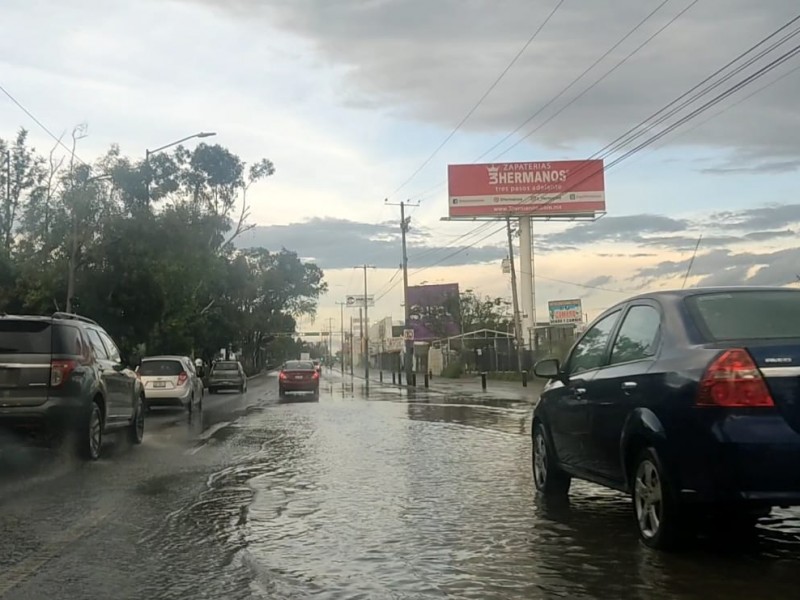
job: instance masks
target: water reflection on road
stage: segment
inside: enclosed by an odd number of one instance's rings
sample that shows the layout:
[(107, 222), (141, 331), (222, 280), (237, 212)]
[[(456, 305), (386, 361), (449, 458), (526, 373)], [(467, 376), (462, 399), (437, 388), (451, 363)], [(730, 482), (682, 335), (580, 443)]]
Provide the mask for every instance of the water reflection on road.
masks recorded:
[[(241, 451), (241, 459), (210, 477), (207, 490), (199, 500), (172, 515), (163, 535), (175, 549), (204, 543), (225, 550), (231, 558), (225, 565), (226, 591), (231, 597), (298, 598), (703, 598), (796, 598), (800, 563), (800, 512), (783, 510), (761, 526), (758, 540), (739, 545), (712, 540), (699, 542), (685, 554), (665, 556), (640, 546), (630, 519), (630, 502), (622, 495), (585, 484), (574, 484), (570, 504), (548, 506), (534, 500), (530, 471), (529, 409), (515, 402), (482, 404), (476, 400), (419, 393), (408, 403), (396, 389), (370, 388), (370, 401), (361, 400), (361, 390), (328, 383), (320, 403), (292, 402), (271, 406), (238, 420), (225, 436)], [(222, 579), (215, 573), (209, 587)]]

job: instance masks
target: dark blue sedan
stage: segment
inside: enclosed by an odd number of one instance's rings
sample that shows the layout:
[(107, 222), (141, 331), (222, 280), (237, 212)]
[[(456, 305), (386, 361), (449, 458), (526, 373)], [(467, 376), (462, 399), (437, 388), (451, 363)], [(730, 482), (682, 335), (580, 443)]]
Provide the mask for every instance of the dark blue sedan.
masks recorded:
[(656, 548), (671, 548), (687, 537), (699, 519), (722, 517), (727, 526), (751, 526), (774, 506), (800, 505), (800, 289), (743, 287), (667, 291), (638, 296), (612, 307), (595, 320), (572, 348), (563, 365), (556, 359), (541, 360), (535, 367), (536, 375), (550, 379), (533, 414), (533, 469), (536, 488), (546, 496), (567, 495), (572, 476), (632, 494), (635, 520), (643, 543)]

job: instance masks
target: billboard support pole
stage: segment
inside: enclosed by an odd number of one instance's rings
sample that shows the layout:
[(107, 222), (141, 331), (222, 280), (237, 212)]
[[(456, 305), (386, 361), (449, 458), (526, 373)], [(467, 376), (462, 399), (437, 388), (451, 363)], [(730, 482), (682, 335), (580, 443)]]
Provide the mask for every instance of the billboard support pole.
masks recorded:
[(517, 364), (519, 373), (523, 371), (523, 358), (522, 354), (523, 344), (522, 339), (519, 306), (517, 290), (516, 274), (516, 270), (514, 262), (514, 255), (511, 222), (510, 218), (506, 219), (509, 255), (512, 295), (514, 318), (514, 329), (517, 347)]
[(350, 321), (350, 343), (349, 350), (350, 366), (350, 376), (353, 377), (354, 373), (354, 333), (353, 318), (351, 314)]
[(523, 325), (524, 330), (528, 333), (529, 349), (533, 350), (532, 344), (530, 343), (532, 330), (535, 325), (535, 313), (533, 291), (533, 263), (531, 237), (531, 217), (519, 217), (520, 246), (521, 306), (524, 314)]

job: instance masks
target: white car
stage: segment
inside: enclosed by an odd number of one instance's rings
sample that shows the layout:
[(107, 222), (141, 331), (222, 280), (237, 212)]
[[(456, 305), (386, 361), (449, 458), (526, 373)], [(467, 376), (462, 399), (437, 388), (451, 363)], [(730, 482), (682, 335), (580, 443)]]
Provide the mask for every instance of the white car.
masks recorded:
[(203, 380), (198, 376), (194, 365), (190, 357), (180, 356), (153, 356), (144, 358), (137, 369), (140, 378), (145, 391), (145, 404), (148, 409), (155, 406), (172, 407), (184, 407), (190, 412), (196, 407), (201, 410), (204, 391)]

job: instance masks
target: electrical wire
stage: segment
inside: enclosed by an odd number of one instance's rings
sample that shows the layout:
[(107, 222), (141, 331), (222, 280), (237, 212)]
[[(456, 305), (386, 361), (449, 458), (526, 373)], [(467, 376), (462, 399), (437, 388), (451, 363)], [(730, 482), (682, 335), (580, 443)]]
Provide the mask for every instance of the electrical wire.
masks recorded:
[[(738, 82), (720, 94), (683, 117), (674, 123), (616, 159), (605, 167), (606, 170), (612, 168), (663, 137), (682, 125), (698, 116), (734, 93), (751, 84), (758, 79), (792, 58), (800, 52), (800, 45), (797, 46)], [(430, 268), (475, 245), (488, 237), (497, 233), (506, 226), (494, 231), (469, 245), (463, 247), (415, 273)], [(800, 18), (794, 19), (738, 57), (740, 59), (790, 25), (796, 20)], [(678, 98), (680, 100), (724, 70), (736, 61), (734, 60), (708, 77), (689, 91)], [(713, 85), (704, 90), (702, 94), (698, 95), (694, 99), (698, 98), (717, 87), (717, 85)], [(595, 155), (603, 154), (603, 150), (610, 153), (607, 149), (612, 148), (616, 145), (612, 142)], [(754, 64), (752, 60), (749, 60), (746, 65)], [(668, 107), (672, 105), (676, 102), (675, 100), (666, 106)], [(741, 69), (737, 69), (735, 73), (741, 72)], [(759, 58), (765, 56), (761, 52)], [(655, 113), (660, 114), (664, 109)], [(778, 47), (774, 45), (770, 50)], [(626, 134), (622, 134), (621, 138), (624, 138)], [(596, 173), (591, 173), (588, 177), (592, 176)], [(634, 128), (628, 132), (635, 130)], [(584, 164), (588, 164), (587, 160)]]
[(473, 106), (467, 112), (452, 130), (423, 162), (418, 166), (416, 170), (391, 193), (389, 197), (394, 196), (416, 177), (430, 162), (438, 153), (453, 137), (482, 104), (540, 33), (558, 11), (565, 0), (559, 0), (556, 5), (544, 20), (528, 39), (522, 47), (498, 76)]
[[(479, 156), (472, 162), (477, 162), (499, 147), (541, 114), (566, 93), (631, 36), (667, 4), (671, 0), (664, 0), (657, 6), (605, 52), (554, 96), (539, 108), (513, 130)], [(607, 77), (631, 57), (649, 43), (655, 37), (679, 17), (681, 13), (629, 54), (612, 69), (607, 72), (568, 104), (559, 110), (554, 116), (558, 115), (571, 105), (576, 100)]]
[[(531, 136), (536, 133), (560, 115), (622, 66), (636, 54), (640, 51), (696, 4), (700, 0), (693, 0), (690, 4), (683, 9), (665, 24), (619, 61), (599, 78), (543, 122), (515, 142), (495, 157), (491, 160), (495, 161), (509, 152)], [(502, 140), (491, 149), (498, 147), (504, 141), (508, 139), (525, 125), (523, 124)], [(491, 150), (481, 155), (475, 162), (481, 159), (488, 154)]]
[(81, 159), (74, 151), (73, 149), (64, 144), (61, 138), (57, 136), (48, 128), (27, 108), (8, 91), (5, 87), (0, 84), (0, 90), (18, 107), (44, 131), (48, 135), (59, 145), (65, 149), (76, 160), (82, 164), (88, 166), (86, 162)]

